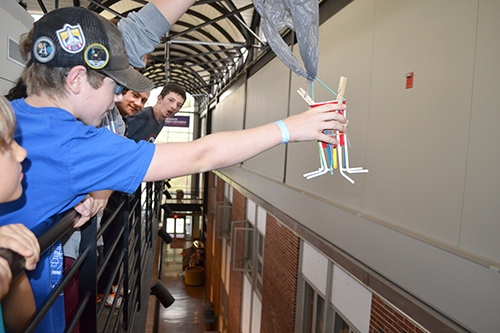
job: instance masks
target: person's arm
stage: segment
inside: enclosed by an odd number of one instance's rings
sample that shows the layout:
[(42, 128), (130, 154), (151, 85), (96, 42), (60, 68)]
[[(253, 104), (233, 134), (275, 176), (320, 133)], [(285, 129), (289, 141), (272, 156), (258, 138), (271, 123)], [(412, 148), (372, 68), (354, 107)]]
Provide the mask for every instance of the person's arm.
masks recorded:
[[(239, 163), (255, 156), (281, 143), (283, 134), (277, 124), (272, 123), (246, 130), (211, 134), (195, 141), (183, 143), (169, 143), (157, 145), (153, 158), (145, 177), (143, 181), (154, 181), (172, 178), (227, 167)], [(332, 110), (345, 109), (344, 105), (328, 104), (323, 106), (311, 109), (301, 114), (290, 117), (284, 120), (290, 134), (290, 142), (307, 141), (317, 140), (333, 144), (338, 144), (337, 140), (323, 133), (324, 130), (338, 130), (344, 132), (347, 121), (343, 116)]]
[(129, 59), (130, 64), (135, 67), (140, 68), (145, 66), (143, 56), (153, 51), (156, 46), (160, 44), (160, 37), (164, 35), (171, 27), (188, 9), (196, 0), (153, 0), (137, 12), (132, 12), (118, 23), (118, 27), (122, 34)]
[(154, 4), (167, 20), (171, 25), (175, 24), (182, 15), (194, 4), (196, 0), (151, 0), (150, 2)]
[(29, 320), (36, 312), (36, 306), (30, 282), (25, 272), (24, 271), (12, 281), (8, 295), (2, 300), (2, 309), (5, 327), (8, 332), (22, 332), (22, 330)]
[[(31, 286), (25, 272), (23, 272), (11, 282), (12, 276), (10, 267), (4, 258), (0, 258), (0, 299), (2, 299), (2, 309), (5, 326), (8, 331), (17, 332), (21, 330), (28, 320), (34, 313), (36, 308)], [(25, 265), (26, 269), (33, 270), (36, 266), (39, 259), (40, 249), (38, 240), (34, 234), (25, 226), (21, 224), (10, 224), (0, 227), (0, 247), (7, 248), (24, 256), (26, 260)]]

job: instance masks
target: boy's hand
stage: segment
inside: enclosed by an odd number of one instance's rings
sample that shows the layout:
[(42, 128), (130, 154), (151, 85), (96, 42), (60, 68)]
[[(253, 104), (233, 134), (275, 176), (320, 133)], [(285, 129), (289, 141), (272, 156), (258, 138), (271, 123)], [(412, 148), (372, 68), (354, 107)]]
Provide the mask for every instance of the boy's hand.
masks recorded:
[(80, 217), (74, 225), (74, 228), (77, 228), (83, 225), (88, 221), (89, 221), (92, 216), (91, 213), (93, 202), (93, 198), (89, 195), (87, 195), (83, 200), (73, 207), (81, 216)]
[(325, 104), (302, 113), (285, 119), (284, 121), (290, 132), (290, 142), (316, 140), (333, 144), (339, 144), (339, 141), (327, 135), (322, 131), (329, 130), (337, 130), (342, 132), (346, 132), (346, 126), (347, 122), (346, 118), (334, 110), (343, 110), (347, 107), (342, 104)]
[[(0, 247), (9, 249), (25, 257), (26, 261), (25, 265), (26, 269), (31, 270), (35, 269), (37, 261), (39, 260), (40, 248), (38, 240), (34, 234), (25, 226), (21, 224), (11, 224), (0, 227)], [(10, 267), (7, 265), (10, 273)]]
[(95, 191), (88, 194), (81, 202), (77, 204), (74, 208), (81, 216), (79, 220), (75, 223), (74, 228), (77, 228), (83, 225), (88, 221), (95, 215), (103, 211), (107, 204), (109, 198), (113, 191), (109, 190), (103, 190), (101, 191)]

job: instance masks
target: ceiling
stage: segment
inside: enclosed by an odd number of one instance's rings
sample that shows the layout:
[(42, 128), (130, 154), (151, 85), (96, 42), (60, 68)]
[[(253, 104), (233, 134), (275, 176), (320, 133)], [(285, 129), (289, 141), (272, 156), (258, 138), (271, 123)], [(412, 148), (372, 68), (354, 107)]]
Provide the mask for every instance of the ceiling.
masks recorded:
[[(179, 20), (162, 40), (161, 44), (150, 55), (144, 74), (152, 80), (157, 88), (169, 82), (177, 83), (181, 85), (192, 95), (207, 101), (217, 94), (221, 89), (245, 67), (245, 62), (251, 61), (264, 45), (256, 34), (260, 20), (251, 0), (198, 0)], [(85, 7), (102, 15), (109, 19), (117, 17), (125, 17), (131, 11), (136, 11), (143, 7), (148, 2), (143, 0), (20, 0), (27, 4), (27, 10), (32, 14), (42, 14), (57, 8), (73, 6), (80, 6)]]

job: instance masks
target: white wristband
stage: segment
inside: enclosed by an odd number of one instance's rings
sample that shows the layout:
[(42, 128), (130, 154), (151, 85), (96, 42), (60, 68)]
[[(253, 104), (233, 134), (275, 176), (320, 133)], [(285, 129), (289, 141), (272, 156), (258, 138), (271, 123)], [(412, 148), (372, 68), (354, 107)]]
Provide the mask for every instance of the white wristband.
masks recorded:
[(290, 138), (290, 134), (288, 129), (285, 123), (281, 120), (275, 122), (279, 127), (281, 131), (282, 136), (282, 140), (281, 144), (284, 144), (289, 142)]

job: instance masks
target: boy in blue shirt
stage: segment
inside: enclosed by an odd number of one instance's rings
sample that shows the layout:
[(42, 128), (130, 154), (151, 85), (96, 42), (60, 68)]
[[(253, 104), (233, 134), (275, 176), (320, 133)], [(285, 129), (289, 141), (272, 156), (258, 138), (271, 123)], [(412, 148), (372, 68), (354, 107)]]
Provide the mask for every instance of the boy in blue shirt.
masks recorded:
[[(290, 141), (318, 140), (338, 145), (336, 140), (324, 134), (324, 130), (345, 130), (346, 119), (336, 112), (329, 112), (344, 106), (325, 105), (288, 118), (278, 124), (273, 123), (247, 130), (213, 134), (192, 142), (155, 145), (144, 141), (138, 143), (97, 127), (105, 115), (121, 97), (120, 92), (123, 86), (138, 92), (148, 91), (153, 87), (151, 82), (129, 66), (120, 31), (108, 20), (81, 7), (68, 7), (50, 12), (35, 23), (33, 29), (21, 42), (21, 53), (32, 57), (23, 73), (23, 80), (26, 84), (28, 97), (11, 102), (19, 124), (14, 139), (28, 151), (28, 157), (23, 164), (26, 170), (23, 184), (25, 191), (22, 197), (14, 202), (0, 205), (0, 226), (10, 220), (23, 221), (25, 225), (40, 234), (55, 223), (51, 217), (73, 207), (92, 191), (111, 190), (133, 193), (142, 181), (155, 181), (203, 172), (239, 163), (275, 146)], [(61, 244), (57, 244), (42, 257), (36, 269), (30, 276), (37, 307), (61, 278)], [(65, 326), (62, 296), (37, 328), (41, 331), (62, 332)]]

